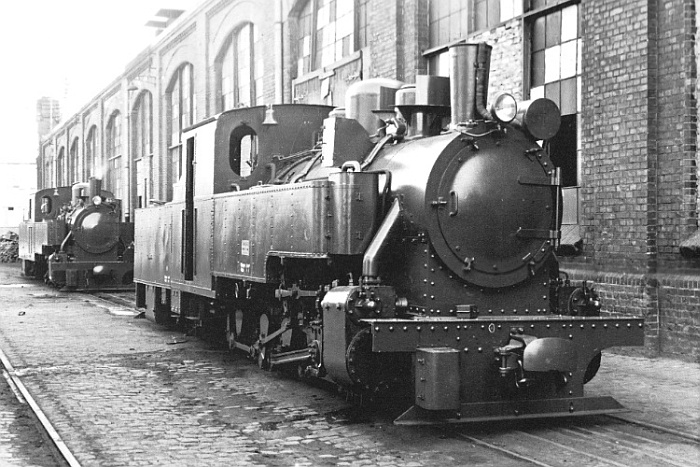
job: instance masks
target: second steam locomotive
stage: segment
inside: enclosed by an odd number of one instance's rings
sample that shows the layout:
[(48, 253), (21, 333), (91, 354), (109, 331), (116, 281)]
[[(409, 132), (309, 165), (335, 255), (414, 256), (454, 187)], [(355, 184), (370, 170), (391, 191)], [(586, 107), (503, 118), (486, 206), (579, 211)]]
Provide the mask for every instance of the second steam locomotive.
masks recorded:
[(556, 135), (560, 120), (558, 107), (546, 98), (518, 104), (512, 96), (503, 93), (487, 108), (490, 45), (461, 43), (450, 48), (451, 78), (419, 76), (414, 86), (378, 78), (351, 86), (344, 111), (324, 106), (292, 105), (238, 109), (220, 114), (182, 132), (186, 149), (173, 203), (136, 211), (135, 277), (138, 303), (155, 322), (177, 321), (194, 326), (221, 326), (231, 347), (245, 351), (264, 368), (294, 368), (302, 375), (327, 379), (362, 394), (411, 394), (413, 405), (397, 422), (453, 422), (592, 414), (619, 410), (621, 406), (611, 398), (584, 396), (584, 384), (596, 374), (604, 347), (643, 344), (643, 321), (639, 318), (603, 314), (596, 294), (587, 283), (573, 283), (562, 277), (554, 251), (560, 236), (560, 174), (540, 142)]
[(133, 223), (121, 222), (121, 201), (115, 198), (111, 192), (101, 189), (101, 180), (92, 177), (88, 183), (77, 183), (72, 186), (39, 190), (30, 201), (29, 218), (20, 224), (19, 241), (19, 255), (22, 262), (22, 274), (40, 279), (67, 290), (78, 291), (133, 290)]

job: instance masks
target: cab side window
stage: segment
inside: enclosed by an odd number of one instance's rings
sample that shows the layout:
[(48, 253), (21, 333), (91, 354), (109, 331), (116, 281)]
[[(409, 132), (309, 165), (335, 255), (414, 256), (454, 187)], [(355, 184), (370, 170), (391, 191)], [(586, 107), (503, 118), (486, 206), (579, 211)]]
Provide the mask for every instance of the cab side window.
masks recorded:
[(229, 159), (230, 166), (234, 173), (244, 178), (250, 176), (256, 165), (257, 161), (257, 136), (254, 130), (245, 124), (241, 124), (232, 131), (230, 138)]

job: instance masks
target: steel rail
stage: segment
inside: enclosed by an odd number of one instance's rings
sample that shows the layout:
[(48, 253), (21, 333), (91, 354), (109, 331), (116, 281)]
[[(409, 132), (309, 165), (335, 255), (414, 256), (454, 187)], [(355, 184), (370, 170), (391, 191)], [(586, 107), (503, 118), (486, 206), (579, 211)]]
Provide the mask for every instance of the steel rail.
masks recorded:
[(569, 431), (573, 434), (582, 434), (589, 435), (592, 440), (594, 436), (599, 435), (601, 439), (596, 439), (596, 443), (604, 443), (613, 447), (625, 446), (630, 449), (634, 449), (638, 447), (631, 441), (622, 439), (622, 437), (627, 437), (632, 438), (639, 442), (645, 443), (643, 454), (658, 461), (679, 467), (686, 467), (688, 463), (684, 460), (680, 461), (669, 458), (665, 453), (653, 447), (653, 445), (663, 445), (663, 443), (656, 442), (651, 439), (617, 430), (605, 427), (600, 427), (606, 432), (621, 436), (617, 439), (610, 439), (603, 437), (601, 432), (596, 433), (595, 431), (586, 428), (576, 427), (576, 429), (568, 428), (563, 428), (564, 431)]
[(4, 374), (8, 380), (13, 391), (18, 391), (24, 400), (18, 398), (19, 401), (28, 405), (44, 433), (52, 443), (54, 448), (52, 451), (59, 454), (62, 458), (57, 460), (61, 461), (71, 467), (81, 467), (81, 465), (72, 453), (60, 436), (21, 380), (5, 353), (0, 348), (0, 360), (5, 369)]
[[(591, 458), (608, 465), (619, 467), (628, 467), (628, 464), (623, 464), (567, 445), (540, 435), (521, 430), (516, 430), (515, 433), (522, 437), (524, 435), (544, 443), (553, 445), (560, 449), (566, 450), (584, 456)], [(464, 434), (458, 434), (458, 436), (479, 445), (501, 453), (513, 458), (520, 460), (542, 467), (551, 467), (551, 465), (490, 442), (471, 436)], [(640, 422), (612, 415), (604, 415), (607, 417), (612, 418), (627, 424), (639, 426), (693, 441), (698, 440), (695, 435), (664, 427), (644, 422)], [(658, 461), (664, 462), (679, 467), (685, 464), (673, 459), (669, 459), (655, 449), (651, 449), (644, 454)], [(576, 434), (580, 430), (583, 434), (596, 435), (595, 431), (586, 428), (576, 427), (567, 430)], [(616, 433), (637, 438), (641, 438), (639, 436), (615, 430), (611, 430)], [(607, 440), (608, 444), (616, 445), (612, 440)], [(649, 442), (654, 440), (642, 438), (643, 441)]]
[(647, 422), (636, 420), (631, 419), (621, 416), (609, 414), (605, 414), (605, 416), (616, 420), (650, 429), (677, 436), (691, 441), (700, 442), (700, 436), (689, 433), (682, 432), (678, 430)]
[(543, 436), (534, 434), (519, 430), (518, 432), (521, 434), (537, 440), (541, 442), (553, 445), (562, 450), (567, 450), (576, 454), (594, 459), (606, 465), (606, 464), (618, 467), (629, 467), (629, 464), (622, 464), (609, 459), (604, 458), (594, 454), (580, 450), (556, 441), (547, 438)]
[(468, 440), (476, 444), (499, 452), (513, 458), (527, 462), (540, 467), (555, 467), (550, 464), (547, 464), (527, 456), (522, 455), (492, 443), (478, 439), (468, 435), (462, 434), (458, 434), (458, 436)]

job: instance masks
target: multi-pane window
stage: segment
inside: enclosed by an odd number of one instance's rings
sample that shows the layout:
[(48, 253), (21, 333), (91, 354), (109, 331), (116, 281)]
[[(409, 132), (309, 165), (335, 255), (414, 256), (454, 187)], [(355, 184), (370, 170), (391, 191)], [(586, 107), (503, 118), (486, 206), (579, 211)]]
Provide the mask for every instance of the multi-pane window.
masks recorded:
[[(309, 0), (302, 9), (299, 16), (297, 43), (297, 74), (300, 76), (320, 68), (328, 66), (344, 57), (349, 55), (357, 48), (355, 27), (356, 23), (356, 10), (367, 3), (354, 0)], [(366, 18), (366, 7), (363, 14), (358, 14), (357, 20)], [(364, 33), (366, 36), (366, 24)]]
[[(530, 51), (530, 98), (546, 97), (552, 100), (559, 106), (562, 116), (562, 123), (559, 133), (550, 142), (550, 151), (553, 162), (562, 169), (562, 182), (565, 187), (578, 185), (578, 157), (581, 150), (579, 124), (581, 77), (581, 56), (582, 44), (579, 31), (579, 4), (567, 4), (562, 8), (555, 6), (528, 20), (531, 34)], [(550, 5), (556, 2), (549, 0)], [(539, 1), (544, 4), (544, 0)]]
[(182, 174), (182, 151), (181, 130), (194, 124), (195, 112), (194, 103), (193, 68), (192, 64), (185, 64), (179, 68), (173, 77), (169, 86), (167, 95), (168, 103), (168, 111), (170, 124), (168, 128), (169, 154), (170, 159), (167, 190), (168, 200), (172, 200), (172, 184), (176, 182)]
[(556, 101), (564, 115), (572, 114), (577, 112), (577, 83), (580, 79), (580, 59), (581, 43), (578, 32), (578, 5), (575, 4), (539, 17), (532, 22), (531, 62), (531, 97), (546, 97)]
[(451, 1), (437, 0), (430, 0), (428, 13), (429, 35), (429, 49), (433, 52), (427, 53), (429, 61), (429, 72), (434, 75), (449, 76), (449, 59), (446, 49), (447, 45), (476, 32), (493, 28), (499, 24), (517, 17), (523, 15), (523, 0), (455, 0)]
[(73, 141), (70, 147), (69, 168), (70, 177), (68, 181), (70, 184), (82, 181), (80, 176), (79, 169), (79, 140), (76, 136)]
[(133, 113), (133, 133), (135, 137), (134, 157), (138, 159), (152, 154), (153, 150), (152, 141), (152, 96), (150, 92), (146, 91), (140, 95), (136, 105), (136, 109)]
[(55, 184), (55, 180), (53, 176), (53, 159), (54, 155), (53, 146), (46, 146), (44, 149), (44, 170), (42, 182), (43, 182), (43, 188), (48, 188), (56, 186)]
[(356, 17), (357, 41), (357, 49), (360, 49), (368, 45), (368, 10), (367, 5), (369, 0), (356, 0)]
[(122, 198), (121, 187), (121, 158), (122, 154), (121, 141), (121, 117), (119, 112), (114, 112), (109, 120), (107, 127), (106, 143), (107, 171), (106, 177), (107, 183), (107, 188), (118, 198)]
[[(133, 159), (132, 167), (134, 167), (136, 182), (136, 186), (135, 201), (135, 206), (140, 208), (145, 206), (146, 201), (152, 192), (149, 185), (144, 181), (150, 177), (151, 172), (144, 173), (144, 167), (150, 167), (153, 152), (152, 111), (152, 94), (147, 91), (143, 91), (138, 98), (132, 116), (133, 151), (132, 155)], [(143, 159), (147, 159), (146, 163)]]
[(58, 152), (58, 155), (56, 161), (56, 186), (60, 187), (66, 185), (65, 178), (66, 173), (65, 172), (65, 148), (61, 147)]
[(492, 28), (501, 23), (522, 15), (523, 11), (523, 0), (455, 0), (451, 1), (437, 0), (429, 0), (429, 42), (431, 48), (439, 46), (456, 40), (475, 32)]
[(431, 48), (456, 40), (468, 34), (470, 22), (468, 3), (466, 0), (453, 2), (449, 1), (431, 0), (429, 4), (429, 43)]
[(473, 0), (472, 5), (474, 13), (474, 19), (471, 31), (477, 31), (490, 29), (500, 24), (522, 14), (522, 8), (523, 0)]
[(88, 131), (88, 134), (85, 143), (85, 163), (84, 161), (86, 181), (95, 175), (95, 170), (94, 166), (96, 153), (96, 126), (93, 125)]
[(262, 60), (260, 35), (252, 23), (248, 23), (234, 31), (219, 60), (221, 68), (221, 111), (233, 108), (258, 105), (263, 102), (263, 89), (264, 61)]
[(54, 185), (52, 178), (52, 161), (50, 160), (46, 160), (44, 166), (44, 182), (43, 186), (44, 188), (49, 187)]

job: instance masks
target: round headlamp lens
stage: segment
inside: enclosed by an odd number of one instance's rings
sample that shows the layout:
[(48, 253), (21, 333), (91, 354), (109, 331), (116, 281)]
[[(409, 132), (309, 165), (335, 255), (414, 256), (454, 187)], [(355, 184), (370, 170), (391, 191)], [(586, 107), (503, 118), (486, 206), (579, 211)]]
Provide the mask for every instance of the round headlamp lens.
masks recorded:
[(505, 123), (509, 123), (516, 117), (517, 111), (517, 103), (515, 99), (511, 94), (506, 93), (502, 93), (497, 95), (491, 107), (491, 114), (500, 122)]

